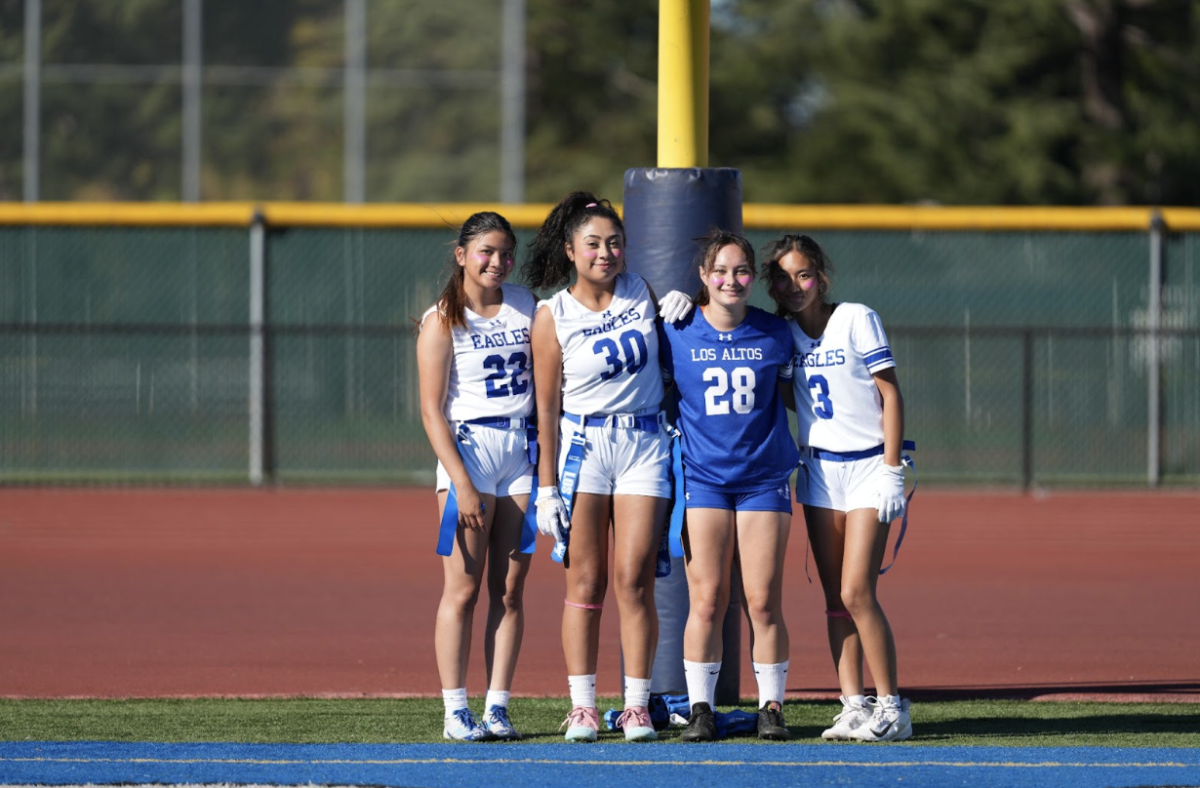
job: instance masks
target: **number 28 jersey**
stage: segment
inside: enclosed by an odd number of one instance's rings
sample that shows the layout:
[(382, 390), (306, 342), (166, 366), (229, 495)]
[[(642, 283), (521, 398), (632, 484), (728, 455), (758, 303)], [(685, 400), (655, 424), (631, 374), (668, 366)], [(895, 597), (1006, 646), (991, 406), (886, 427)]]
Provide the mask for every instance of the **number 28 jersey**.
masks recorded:
[(658, 411), (664, 394), (655, 319), (657, 311), (644, 280), (636, 274), (622, 273), (617, 276), (614, 293), (608, 310), (595, 312), (582, 305), (565, 289), (539, 304), (550, 309), (563, 356), (562, 410), (577, 415), (594, 415)]
[(896, 366), (879, 315), (864, 304), (842, 303), (836, 306), (821, 337), (810, 338), (795, 321), (789, 321), (795, 344), (795, 375), (793, 380), (799, 430), (797, 438), (799, 445), (837, 452), (849, 452), (870, 449), (883, 444), (882, 400), (872, 374)]
[(698, 307), (679, 323), (665, 324), (662, 331), (670, 353), (664, 353), (665, 366), (677, 389), (685, 480), (705, 487), (731, 492), (748, 492), (787, 478), (795, 468), (800, 456), (789, 430), (785, 407), (779, 393), (779, 382), (792, 379), (794, 346), (786, 321), (755, 307), (749, 307), (744, 321), (727, 334), (714, 329)]
[[(464, 421), (485, 417), (528, 417), (533, 409), (530, 332), (535, 303), (534, 295), (526, 288), (505, 283), (501, 286), (504, 301), (494, 318), (484, 318), (469, 309), (465, 310), (466, 328), (452, 328), (453, 354), (444, 413), (448, 421)], [(421, 327), (438, 310), (436, 305), (425, 311)]]

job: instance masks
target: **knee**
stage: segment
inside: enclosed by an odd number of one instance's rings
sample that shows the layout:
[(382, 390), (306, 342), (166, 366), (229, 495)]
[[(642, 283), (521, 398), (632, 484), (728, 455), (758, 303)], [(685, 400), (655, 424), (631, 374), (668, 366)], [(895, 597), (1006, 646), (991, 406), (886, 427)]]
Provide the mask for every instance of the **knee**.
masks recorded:
[[(874, 592), (867, 583), (848, 583), (843, 585), (840, 596), (840, 602), (844, 609), (855, 616), (873, 609), (877, 603)], [(837, 609), (831, 606), (830, 609)]]
[(689, 617), (708, 625), (714, 625), (719, 621), (723, 621), (729, 602), (727, 594), (722, 594), (720, 588), (715, 586), (701, 586), (689, 588)]
[(758, 627), (771, 626), (776, 625), (782, 622), (782, 613), (780, 601), (769, 596), (765, 595), (760, 597), (747, 596), (745, 604), (747, 614), (752, 624)]
[(445, 587), (443, 592), (442, 601), (443, 605), (450, 609), (464, 613), (471, 613), (475, 609), (479, 594), (479, 588), (468, 586)]
[(586, 575), (572, 579), (571, 585), (571, 600), (583, 604), (603, 604), (607, 589), (607, 583), (605, 578), (591, 575)]
[(503, 608), (506, 614), (520, 612), (523, 607), (524, 590), (522, 586), (506, 583), (497, 583), (490, 587), (489, 591), (491, 603), (494, 607), (498, 606)]

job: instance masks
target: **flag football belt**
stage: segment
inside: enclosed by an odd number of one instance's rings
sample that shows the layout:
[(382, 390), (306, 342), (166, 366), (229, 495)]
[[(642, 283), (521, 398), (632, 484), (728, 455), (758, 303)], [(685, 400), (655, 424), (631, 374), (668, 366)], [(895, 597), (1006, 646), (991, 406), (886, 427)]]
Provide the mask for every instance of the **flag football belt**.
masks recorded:
[[(469, 425), (509, 430), (524, 430), (526, 434), (526, 455), (529, 462), (534, 483), (530, 488), (536, 487), (537, 439), (537, 429), (531, 418), (482, 417), (457, 422), (456, 437), (458, 443), (469, 443), (471, 431)], [(440, 525), (437, 553), (443, 556), (451, 555), (458, 526), (459, 512), (454, 485), (451, 481)], [(530, 555), (535, 551), (537, 530), (535, 503), (531, 494), (523, 520), (519, 551)]]
[[(841, 462), (859, 460), (884, 454), (884, 444), (872, 448), (849, 452), (836, 452), (810, 447), (801, 448), (801, 453), (807, 457), (830, 461), (836, 461)], [(902, 451), (915, 451), (915, 441), (905, 440), (902, 445)]]
[[(565, 436), (567, 444), (567, 452), (559, 484), (560, 492), (569, 521), (571, 516), (586, 440), (583, 429), (590, 426), (603, 426), (615, 429), (635, 429), (658, 434), (661, 424), (665, 424), (665, 414), (655, 411), (641, 414), (627, 413), (589, 415), (563, 414), (566, 419), (576, 425), (569, 437)], [(553, 561), (562, 563), (566, 557), (568, 545), (566, 541), (556, 542), (551, 555)]]
[[(808, 447), (801, 449), (802, 456), (833, 461), (852, 461), (877, 456), (884, 453), (884, 446), (880, 445), (873, 448), (859, 451), (839, 453)], [(910, 455), (904, 454), (901, 459), (901, 466), (913, 469), (914, 484), (912, 490), (908, 493), (899, 533), (893, 549), (892, 561), (880, 569), (880, 575), (884, 574), (894, 565), (906, 533), (911, 501), (917, 487), (915, 464)], [(914, 440), (903, 440), (902, 451), (916, 451), (916, 446)], [(807, 470), (801, 461), (801, 472), (807, 474)], [(805, 562), (807, 575), (807, 544)]]

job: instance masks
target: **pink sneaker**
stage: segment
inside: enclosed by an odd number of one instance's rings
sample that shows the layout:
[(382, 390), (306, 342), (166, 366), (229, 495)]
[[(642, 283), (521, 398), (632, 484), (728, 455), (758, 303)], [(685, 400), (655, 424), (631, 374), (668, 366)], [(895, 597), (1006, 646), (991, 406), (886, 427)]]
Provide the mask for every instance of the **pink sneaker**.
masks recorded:
[(594, 707), (574, 707), (559, 729), (566, 728), (565, 740), (575, 742), (595, 742), (598, 736), (599, 724), (598, 710)]
[(654, 741), (658, 738), (646, 707), (627, 707), (617, 720), (615, 725), (624, 731), (626, 740), (637, 742)]

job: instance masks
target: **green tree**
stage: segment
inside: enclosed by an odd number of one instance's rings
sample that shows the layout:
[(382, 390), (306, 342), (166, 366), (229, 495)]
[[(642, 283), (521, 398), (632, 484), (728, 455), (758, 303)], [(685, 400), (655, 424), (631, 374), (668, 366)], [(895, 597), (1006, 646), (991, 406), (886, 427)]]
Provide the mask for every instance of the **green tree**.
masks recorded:
[[(1011, 0), (999, 4), (985, 0), (812, 0), (782, 9), (765, 0), (722, 3), (713, 45), (713, 158), (746, 171), (746, 199), (791, 202), (994, 204), (1193, 203), (1200, 195), (1197, 154), (1197, 47), (1195, 3), (1145, 0)], [(725, 120), (741, 116), (749, 135)]]

